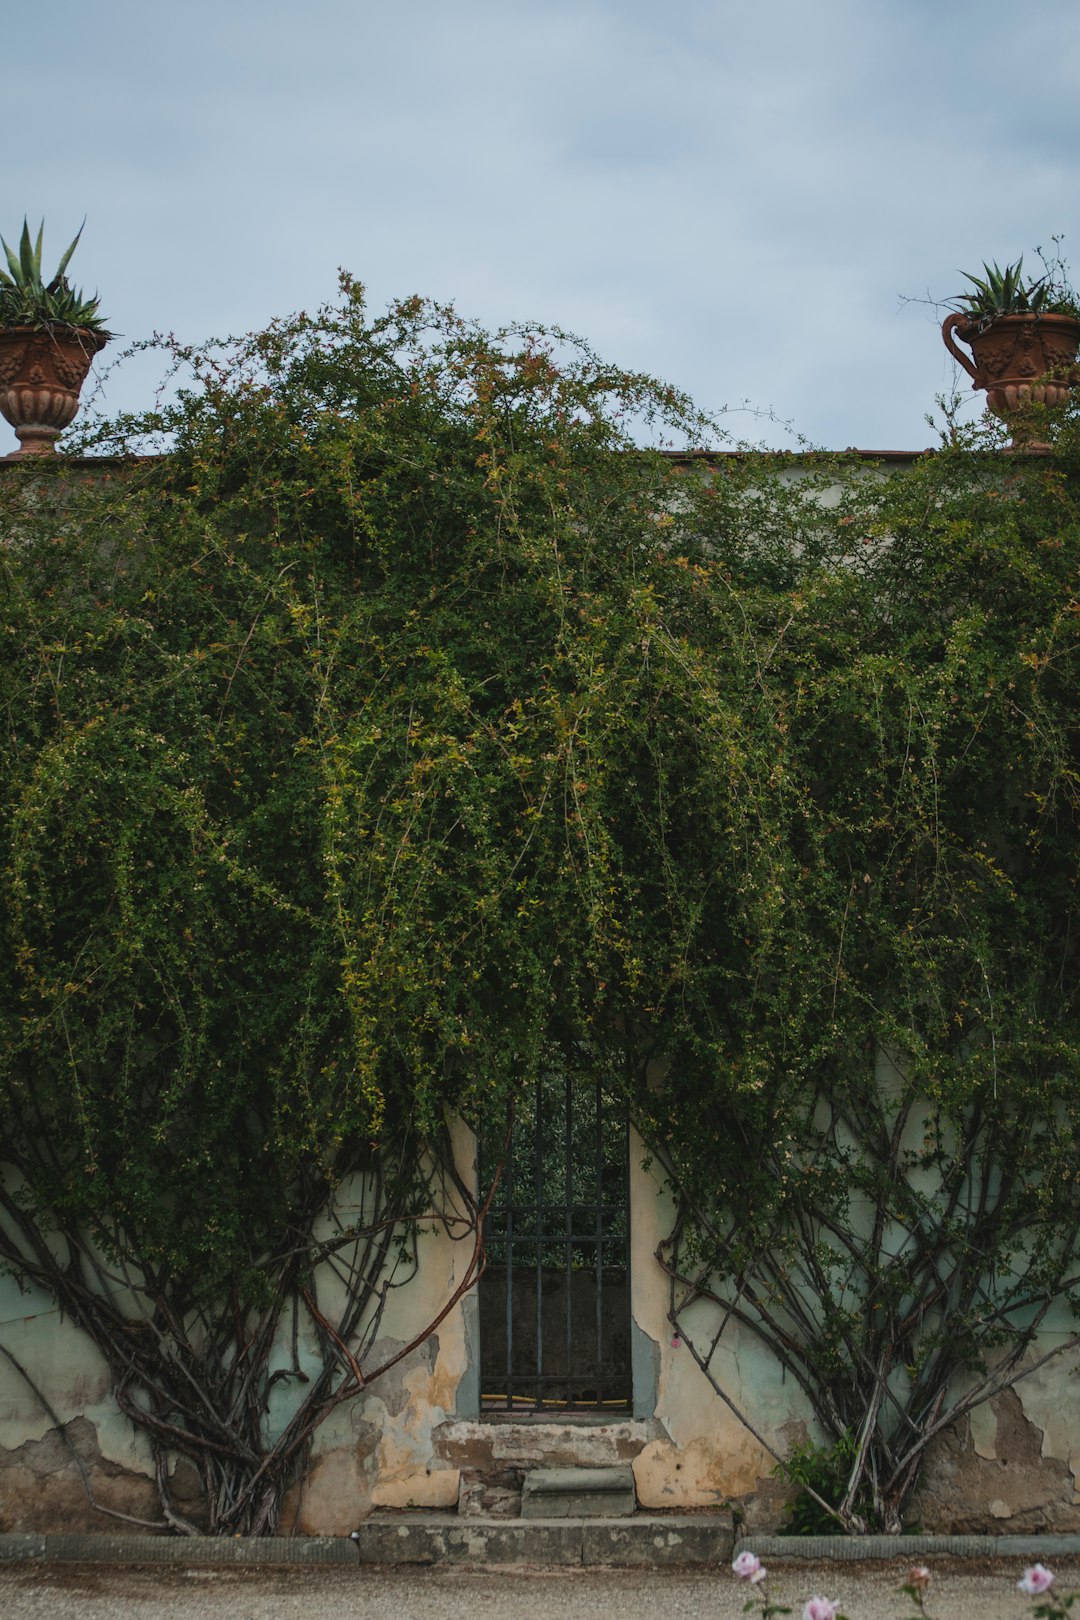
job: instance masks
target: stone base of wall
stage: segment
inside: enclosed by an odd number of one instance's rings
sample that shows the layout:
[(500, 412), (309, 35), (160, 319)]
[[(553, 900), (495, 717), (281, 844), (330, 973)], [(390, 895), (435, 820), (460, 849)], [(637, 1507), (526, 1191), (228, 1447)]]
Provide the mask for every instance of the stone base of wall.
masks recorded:
[(1045, 1433), (1026, 1415), (1016, 1390), (1006, 1390), (945, 1434), (929, 1454), (907, 1516), (908, 1525), (945, 1534), (1052, 1532), (1080, 1531), (1080, 1500), (1071, 1470), (1065, 1462), (1047, 1453)]
[[(1041, 1428), (1027, 1415), (1018, 1393), (1009, 1389), (945, 1434), (930, 1452), (907, 1516), (907, 1528), (943, 1535), (1080, 1533), (1080, 1496), (1069, 1464), (1053, 1453), (1068, 1437)], [(636, 1471), (657, 1451), (666, 1468), (677, 1471), (686, 1457), (655, 1418), (591, 1426), (566, 1423), (498, 1423), (452, 1420), (434, 1424), (426, 1437), (417, 1434), (416, 1478), (398, 1506), (457, 1510), (466, 1519), (476, 1516), (517, 1518), (523, 1475), (537, 1467), (634, 1465)], [(0, 1533), (150, 1531), (162, 1526), (156, 1485), (146, 1474), (102, 1455), (95, 1426), (84, 1416), (0, 1454)], [(306, 1480), (287, 1494), (280, 1527), (282, 1534), (347, 1535), (376, 1507), (370, 1476), (376, 1466), (376, 1428), (357, 1413), (347, 1442), (332, 1442), (313, 1458)], [(742, 1534), (771, 1534), (781, 1530), (794, 1487), (765, 1472), (748, 1492), (725, 1496), (722, 1457), (715, 1474), (714, 1508), (732, 1509)], [(198, 1525), (201, 1519), (196, 1471), (181, 1460), (170, 1479), (177, 1512)], [(86, 1485), (101, 1508), (143, 1523), (125, 1524), (93, 1507)], [(638, 1508), (655, 1509), (637, 1478)], [(806, 1439), (805, 1426), (788, 1424), (788, 1440)], [(672, 1497), (671, 1508), (685, 1512), (688, 1504)]]
[[(122, 1514), (146, 1523), (124, 1526), (133, 1532), (162, 1526), (158, 1493), (152, 1479), (102, 1457), (95, 1428), (86, 1418), (76, 1418), (65, 1426), (11, 1450), (0, 1449), (0, 1533), (40, 1531), (102, 1533), (121, 1523), (111, 1515)], [(199, 1524), (198, 1475), (189, 1464), (180, 1462), (173, 1479), (177, 1511)]]

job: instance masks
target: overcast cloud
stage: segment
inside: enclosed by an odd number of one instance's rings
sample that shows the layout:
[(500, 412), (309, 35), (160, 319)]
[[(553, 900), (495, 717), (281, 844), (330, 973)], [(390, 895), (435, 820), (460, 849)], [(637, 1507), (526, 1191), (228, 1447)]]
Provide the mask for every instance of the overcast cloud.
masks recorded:
[[(11, 243), (25, 214), (46, 221), (46, 257), (55, 261), (86, 213), (89, 221), (72, 268), (77, 283), (98, 288), (111, 325), (131, 339), (165, 328), (189, 339), (251, 327), (334, 294), (338, 265), (365, 281), (373, 307), (415, 291), (447, 301), (487, 324), (536, 319), (577, 330), (612, 361), (662, 374), (712, 410), (750, 401), (826, 447), (918, 448), (932, 441), (923, 417), (954, 377), (931, 310), (898, 296), (947, 298), (988, 257), (1003, 263), (1060, 233), (1080, 270), (1080, 7), (1075, 0), (745, 0), (502, 0), (404, 0), (376, 5), (370, 0), (189, 0), (181, 8), (140, 0), (56, 1), (9, 9), (1, 62), (5, 158), (0, 186), (0, 230)], [(110, 381), (109, 406), (146, 404), (150, 378), (138, 365)], [(750, 414), (731, 415), (733, 434), (774, 444), (791, 442), (781, 426)]]

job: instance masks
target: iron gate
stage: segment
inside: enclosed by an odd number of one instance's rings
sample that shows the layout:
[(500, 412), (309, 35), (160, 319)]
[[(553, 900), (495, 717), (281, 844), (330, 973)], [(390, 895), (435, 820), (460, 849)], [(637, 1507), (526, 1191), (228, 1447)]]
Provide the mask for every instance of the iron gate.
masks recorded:
[[(482, 1406), (487, 1410), (625, 1410), (631, 1406), (628, 1195), (628, 1127), (625, 1110), (606, 1096), (598, 1082), (558, 1071), (546, 1073), (515, 1106), (505, 1167), (486, 1225), (488, 1264), (479, 1286)], [(481, 1171), (486, 1180), (504, 1147), (505, 1121), (481, 1137)]]

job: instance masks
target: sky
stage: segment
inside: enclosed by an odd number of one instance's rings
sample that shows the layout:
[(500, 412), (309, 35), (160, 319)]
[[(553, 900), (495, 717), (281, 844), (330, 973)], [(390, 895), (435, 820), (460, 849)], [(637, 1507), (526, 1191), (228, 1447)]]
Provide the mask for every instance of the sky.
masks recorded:
[[(530, 320), (577, 331), (613, 364), (651, 372), (689, 392), (737, 442), (908, 450), (934, 443), (935, 396), (960, 388), (965, 419), (982, 408), (940, 343), (941, 307), (986, 260), (1011, 261), (1060, 235), (1080, 275), (1080, 3), (1076, 0), (397, 0), (97, 0), (9, 5), (0, 60), (5, 152), (0, 179), (0, 233), (14, 245), (24, 216), (44, 221), (47, 271), (87, 217), (69, 275), (99, 295), (110, 326), (130, 342), (161, 329), (191, 341), (251, 328), (334, 296), (340, 266), (364, 282), (372, 309), (414, 292), (450, 303), (487, 326)], [(135, 410), (150, 403), (156, 374), (145, 355), (110, 371), (103, 407)]]

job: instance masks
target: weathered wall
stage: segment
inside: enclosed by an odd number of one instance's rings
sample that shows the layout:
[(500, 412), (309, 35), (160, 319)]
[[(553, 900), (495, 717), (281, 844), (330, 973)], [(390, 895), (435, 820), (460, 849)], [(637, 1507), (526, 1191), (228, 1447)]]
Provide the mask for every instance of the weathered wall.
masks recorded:
[[(909, 1513), (910, 1522), (953, 1534), (983, 1530), (996, 1533), (1080, 1530), (1080, 1401), (1080, 1354), (1068, 1350), (975, 1410), (945, 1435), (928, 1459)], [(1063, 1312), (1040, 1338), (1043, 1354), (1055, 1344), (1066, 1344), (1074, 1337)]]
[[(317, 1438), (307, 1477), (287, 1498), (281, 1532), (345, 1534), (375, 1507), (479, 1508), (478, 1483), (493, 1481), (504, 1511), (512, 1511), (524, 1469), (542, 1465), (632, 1463), (640, 1504), (649, 1509), (705, 1508), (730, 1503), (757, 1530), (777, 1525), (786, 1491), (772, 1476), (772, 1460), (714, 1394), (667, 1323), (668, 1285), (654, 1254), (671, 1218), (670, 1205), (635, 1140), (631, 1169), (631, 1297), (635, 1413), (617, 1422), (491, 1421), (478, 1415), (475, 1298), (466, 1298), (425, 1344), (324, 1425)], [(0, 1276), (0, 1347), (27, 1368), (64, 1426), (64, 1434), (0, 1350), (0, 1529), (107, 1529), (111, 1522), (90, 1507), (82, 1475), (102, 1504), (144, 1520), (157, 1519), (148, 1448), (110, 1401), (107, 1368), (91, 1344), (41, 1295)], [(1080, 1529), (1080, 1403), (1077, 1399), (1080, 1359), (1072, 1353), (1048, 1364), (948, 1434), (929, 1460), (911, 1517), (928, 1530)], [(811, 1418), (796, 1389), (759, 1345), (735, 1330), (720, 1353), (725, 1388), (780, 1451), (814, 1434)], [(391, 1295), (372, 1360), (380, 1361), (414, 1337), (459, 1283), (468, 1260), (467, 1247), (433, 1231), (422, 1239), (418, 1275)], [(194, 1470), (181, 1461), (172, 1481), (182, 1511), (195, 1512)], [(1070, 1332), (1065, 1316), (1049, 1325), (1045, 1348)], [(458, 1135), (459, 1163), (466, 1164), (471, 1149), (465, 1132)]]
[[(656, 1388), (652, 1414), (663, 1432), (646, 1446), (633, 1464), (641, 1506), (652, 1508), (697, 1508), (729, 1503), (751, 1511), (760, 1494), (771, 1504), (761, 1528), (775, 1521), (778, 1493), (770, 1478), (772, 1459), (716, 1396), (668, 1322), (669, 1284), (655, 1257), (657, 1247), (671, 1227), (671, 1199), (643, 1164), (644, 1150), (636, 1137), (631, 1167), (632, 1239), (632, 1313), (638, 1336), (649, 1343)], [(773, 1359), (733, 1323), (726, 1336), (727, 1348), (720, 1351), (724, 1384), (736, 1406), (753, 1414), (755, 1425), (783, 1451), (804, 1433), (809, 1414), (791, 1383), (785, 1383)]]
[[(35, 1289), (20, 1290), (13, 1278), (0, 1275), (0, 1531), (67, 1528), (102, 1531), (113, 1522), (90, 1506), (83, 1474), (101, 1504), (153, 1523), (160, 1520), (149, 1446), (116, 1408), (110, 1397), (108, 1369), (92, 1342)], [(375, 1506), (453, 1507), (460, 1483), (455, 1465), (433, 1453), (432, 1431), (454, 1412), (460, 1390), (470, 1388), (468, 1336), (469, 1302), (451, 1313), (426, 1342), (373, 1384), (363, 1398), (338, 1409), (318, 1433), (306, 1479), (287, 1498), (280, 1531), (346, 1535)], [(379, 1365), (414, 1339), (458, 1287), (468, 1265), (471, 1243), (454, 1242), (442, 1230), (425, 1233), (419, 1248), (417, 1272), (405, 1286), (391, 1289), (368, 1365)], [(189, 1463), (178, 1459), (172, 1482), (180, 1511), (196, 1518), (197, 1475)], [(272, 1431), (284, 1424), (288, 1384), (277, 1385), (267, 1418)], [(321, 1363), (316, 1343), (299, 1342), (300, 1364), (313, 1372)], [(63, 1435), (14, 1362), (25, 1368), (63, 1426)], [(320, 1278), (320, 1296), (332, 1316), (334, 1280), (329, 1273)], [(460, 1164), (469, 1161), (471, 1137), (461, 1128), (456, 1144)], [(291, 1362), (291, 1345), (281, 1343), (280, 1364)]]

